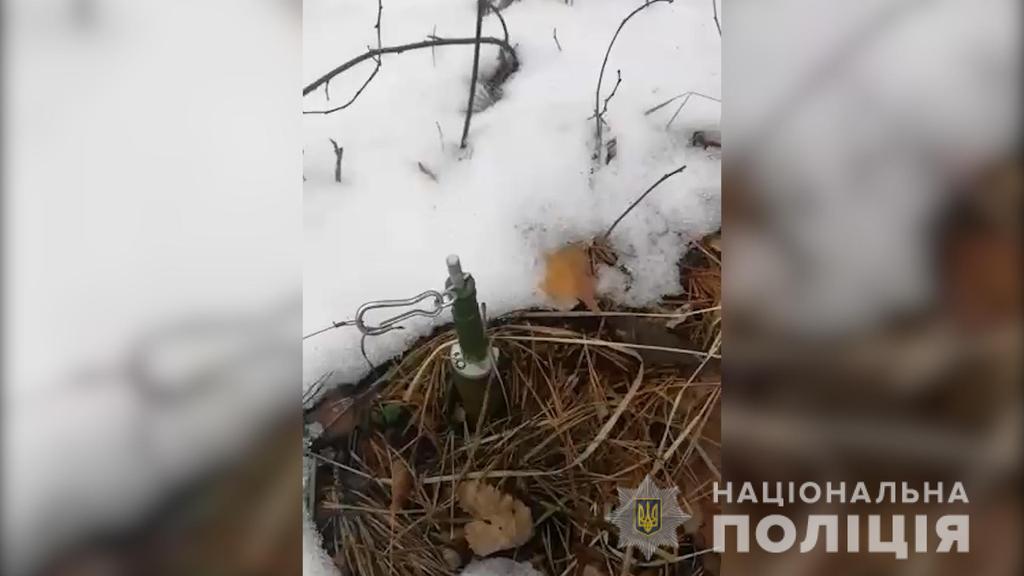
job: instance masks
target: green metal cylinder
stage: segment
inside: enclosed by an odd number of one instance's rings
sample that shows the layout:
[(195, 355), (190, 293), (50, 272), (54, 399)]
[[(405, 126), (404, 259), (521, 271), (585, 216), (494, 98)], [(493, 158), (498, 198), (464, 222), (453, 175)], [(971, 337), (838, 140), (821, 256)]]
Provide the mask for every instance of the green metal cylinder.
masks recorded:
[(503, 392), (499, 379), (495, 377), (498, 350), (490, 347), (476, 292), (475, 281), (471, 275), (463, 273), (457, 256), (451, 255), (448, 259), (449, 277), (445, 287), (454, 293), (452, 312), (458, 342), (451, 347), (450, 360), (453, 370), (452, 383), (457, 392), (470, 426), (475, 426), (484, 408), (485, 397), (487, 406), (485, 418), (498, 416), (506, 411)]
[(476, 293), (475, 282), (472, 276), (467, 274), (461, 288), (453, 288), (455, 295), (455, 299), (452, 306), (452, 312), (455, 328), (464, 358), (469, 362), (480, 363), (488, 360), (488, 344), (481, 315)]

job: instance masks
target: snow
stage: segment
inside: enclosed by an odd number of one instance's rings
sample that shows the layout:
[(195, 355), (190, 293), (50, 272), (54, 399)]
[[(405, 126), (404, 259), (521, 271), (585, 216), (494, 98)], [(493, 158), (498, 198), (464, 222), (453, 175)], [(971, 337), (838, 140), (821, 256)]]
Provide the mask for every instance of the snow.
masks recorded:
[[(624, 79), (607, 110), (610, 136), (617, 138), (618, 157), (591, 176), (594, 91), (605, 49), (619, 23), (636, 6), (613, 0), (594, 0), (569, 6), (554, 0), (522, 0), (503, 12), (522, 67), (506, 82), (502, 99), (473, 117), (468, 150), (458, 149), (472, 59), (472, 46), (449, 46), (385, 56), (379, 74), (350, 108), (330, 115), (304, 116), (304, 329), (307, 333), (351, 316), (364, 301), (404, 297), (443, 287), (446, 254), (459, 253), (465, 269), (473, 274), (491, 315), (546, 303), (539, 289), (544, 253), (572, 241), (586, 240), (604, 231), (618, 215), (659, 177), (685, 163), (689, 168), (657, 189), (615, 229), (612, 240), (634, 278), (628, 285), (621, 276), (601, 280), (605, 294), (624, 304), (643, 305), (679, 288), (675, 265), (689, 241), (719, 227), (720, 163), (716, 154), (685, 145), (693, 129), (718, 126), (719, 103), (693, 97), (668, 131), (664, 127), (675, 108), (672, 104), (646, 117), (643, 111), (675, 95), (691, 90), (714, 96), (720, 94), (720, 41), (707, 3), (656, 4), (634, 18), (620, 35), (608, 63), (601, 100), (612, 90), (618, 69)], [(309, 82), (375, 43), (376, 2), (365, 1), (311, 0), (304, 7), (304, 77)], [(381, 35), (384, 46), (420, 41), (433, 32), (444, 37), (473, 36), (475, 12), (474, 2), (384, 0)], [(304, 345), (304, 381), (308, 384), (332, 369), (334, 382), (353, 380), (366, 370), (355, 329), (342, 329), (310, 339)], [(331, 102), (321, 89), (304, 99), (306, 110), (324, 109), (346, 102), (374, 67), (369, 60), (330, 82)], [(367, 354), (374, 363), (391, 356), (429, 330), (430, 321), (409, 322), (406, 329), (366, 340)], [(343, 182), (335, 183), (332, 138), (344, 147)], [(497, 48), (482, 48), (482, 70), (494, 69)], [(499, 22), (490, 14), (484, 22), (484, 35), (502, 36)], [(418, 162), (438, 176), (435, 182), (419, 170)], [(556, 28), (562, 51), (552, 39)]]
[[(716, 153), (686, 145), (693, 130), (718, 127), (721, 106), (710, 99), (692, 98), (668, 130), (675, 103), (645, 117), (644, 111), (676, 95), (693, 90), (717, 98), (720, 94), (721, 45), (709, 2), (656, 3), (632, 19), (619, 36), (607, 64), (601, 100), (612, 91), (619, 70), (623, 81), (608, 106), (605, 140), (617, 139), (617, 158), (592, 173), (595, 88), (604, 53), (621, 20), (641, 2), (594, 0), (569, 5), (557, 0), (521, 0), (502, 11), (521, 67), (504, 85), (501, 99), (473, 116), (467, 150), (459, 148), (472, 62), (472, 46), (448, 46), (383, 56), (381, 70), (352, 106), (335, 114), (304, 116), (304, 334), (351, 317), (366, 301), (408, 297), (443, 286), (446, 254), (459, 253), (465, 270), (475, 276), (481, 300), (492, 317), (514, 309), (548, 305), (539, 289), (545, 252), (602, 234), (626, 207), (660, 177), (685, 163), (687, 170), (664, 183), (619, 224), (611, 239), (631, 277), (608, 273), (599, 279), (600, 294), (621, 304), (644, 305), (679, 289), (676, 264), (690, 241), (718, 228), (720, 220), (720, 159)], [(369, 0), (307, 0), (304, 5), (304, 78), (307, 83), (376, 44), (377, 3)], [(428, 36), (469, 37), (474, 33), (475, 3), (444, 0), (384, 0), (380, 34), (384, 47), (416, 42)], [(353, 382), (369, 369), (360, 351), (360, 333), (345, 327), (304, 341), (303, 387), (331, 371), (330, 383)], [(322, 88), (304, 99), (305, 110), (323, 110), (347, 102), (375, 67), (368, 60), (331, 81), (329, 102)], [(366, 353), (374, 363), (395, 355), (446, 316), (407, 322), (404, 329), (365, 340)], [(481, 48), (481, 74), (492, 72), (497, 64), (497, 47)], [(342, 183), (334, 182), (335, 155), (330, 138), (344, 148)], [(306, 574), (332, 574), (329, 562), (310, 557)], [(485, 18), (483, 36), (503, 36), (498, 19), (492, 13)], [(422, 172), (420, 163), (436, 176), (436, 181)]]

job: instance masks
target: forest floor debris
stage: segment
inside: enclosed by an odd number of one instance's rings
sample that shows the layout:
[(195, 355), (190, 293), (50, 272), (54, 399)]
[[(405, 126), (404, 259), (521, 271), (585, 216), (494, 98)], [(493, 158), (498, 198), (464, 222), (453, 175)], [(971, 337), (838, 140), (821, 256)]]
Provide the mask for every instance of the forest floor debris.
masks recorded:
[[(387, 369), (386, 382), (372, 400), (355, 402), (362, 389), (339, 389), (327, 394), (308, 416), (334, 433), (323, 435), (309, 447), (318, 462), (314, 518), (326, 550), (343, 574), (455, 574), (476, 556), (505, 557), (528, 563), (543, 574), (716, 574), (717, 558), (711, 553), (712, 483), (720, 477), (720, 449), (721, 269), (717, 235), (702, 240), (679, 264), (684, 292), (648, 310), (523, 311), (492, 320), (488, 335), (502, 353), (499, 373), (508, 413), (491, 416), (478, 427), (467, 421), (449, 385), (450, 367), (445, 353), (455, 338), (450, 327), (425, 338)], [(682, 510), (693, 516), (680, 535), (678, 550), (661, 550), (649, 561), (618, 545), (616, 530), (605, 518), (617, 502), (617, 487), (637, 486), (648, 473), (660, 485), (678, 485)], [(344, 406), (342, 418), (324, 406)]]

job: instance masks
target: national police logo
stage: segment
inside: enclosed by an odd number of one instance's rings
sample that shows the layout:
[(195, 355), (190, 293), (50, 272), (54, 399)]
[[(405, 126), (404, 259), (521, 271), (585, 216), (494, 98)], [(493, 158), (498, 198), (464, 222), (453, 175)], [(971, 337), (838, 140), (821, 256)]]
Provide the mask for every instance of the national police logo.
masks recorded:
[(639, 531), (645, 534), (650, 535), (658, 531), (661, 527), (661, 513), (660, 498), (637, 498), (635, 501), (636, 519), (635, 527)]
[(619, 547), (632, 546), (638, 548), (649, 560), (659, 546), (674, 548), (678, 545), (676, 529), (690, 517), (682, 512), (677, 501), (678, 487), (673, 487), (662, 489), (658, 488), (648, 475), (637, 489), (618, 488), (619, 505), (608, 518), (619, 529)]

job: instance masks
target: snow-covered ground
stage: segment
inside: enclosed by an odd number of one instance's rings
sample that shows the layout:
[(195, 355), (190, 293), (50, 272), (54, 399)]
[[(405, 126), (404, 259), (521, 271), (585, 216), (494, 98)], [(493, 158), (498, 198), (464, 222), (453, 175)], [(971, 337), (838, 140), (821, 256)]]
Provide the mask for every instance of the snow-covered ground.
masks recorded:
[[(616, 138), (617, 157), (592, 171), (595, 89), (605, 52), (622, 19), (643, 2), (588, 0), (568, 5), (560, 0), (519, 0), (502, 11), (521, 66), (504, 84), (501, 99), (473, 116), (466, 150), (459, 147), (471, 73), (473, 46), (446, 46), (383, 56), (381, 70), (352, 106), (329, 115), (304, 116), (304, 333), (312, 332), (334, 321), (350, 319), (363, 302), (404, 297), (443, 287), (446, 254), (459, 253), (465, 269), (473, 274), (490, 315), (547, 303), (540, 290), (545, 252), (601, 234), (629, 204), (660, 177), (684, 164), (688, 170), (661, 185), (616, 228), (611, 240), (632, 277), (606, 273), (598, 283), (601, 295), (623, 304), (644, 305), (679, 289), (677, 263), (690, 240), (715, 230), (720, 224), (720, 158), (716, 152), (687, 146), (693, 130), (719, 127), (720, 104), (707, 98), (692, 97), (670, 127), (666, 126), (681, 99), (651, 114), (643, 112), (670, 98), (689, 91), (720, 97), (721, 42), (709, 2), (657, 3), (634, 17), (621, 32), (608, 60), (601, 101), (614, 89), (618, 71), (623, 79), (608, 107), (605, 139)], [(308, 83), (376, 44), (377, 1), (369, 0), (307, 0), (304, 5), (304, 78)], [(476, 12), (472, 0), (383, 0), (380, 36), (384, 47), (422, 41), (428, 36), (473, 37)], [(355, 328), (341, 328), (304, 342), (304, 386), (333, 370), (332, 382), (353, 381), (367, 370)], [(375, 68), (368, 60), (330, 82), (330, 101), (322, 88), (304, 98), (305, 110), (321, 110), (346, 103)], [(367, 355), (376, 362), (395, 354), (430, 329), (431, 321), (423, 320), (366, 342)], [(321, 556), (307, 521), (307, 574), (332, 573), (331, 562)], [(487, 45), (481, 51), (482, 76), (496, 69), (498, 49)], [(344, 148), (341, 183), (334, 181), (335, 154), (331, 138)], [(498, 18), (486, 15), (483, 36), (503, 37)]]
[[(595, 87), (606, 48), (622, 19), (642, 2), (591, 0), (570, 5), (558, 0), (520, 0), (502, 11), (522, 66), (504, 85), (501, 100), (473, 116), (467, 150), (459, 148), (472, 61), (472, 46), (445, 46), (384, 56), (380, 72), (350, 108), (328, 115), (304, 116), (305, 229), (304, 326), (306, 333), (351, 316), (364, 301), (406, 297), (443, 286), (445, 255), (458, 252), (467, 271), (473, 273), (490, 314), (546, 303), (539, 288), (545, 251), (599, 234), (641, 193), (659, 177), (685, 163), (689, 168), (657, 189), (617, 227), (611, 239), (634, 278), (602, 277), (603, 294), (625, 304), (645, 304), (679, 288), (675, 265), (689, 240), (718, 228), (720, 216), (720, 162), (717, 154), (686, 145), (693, 129), (719, 126), (720, 103), (692, 97), (669, 130), (665, 127), (679, 101), (645, 117), (644, 111), (682, 92), (693, 91), (716, 97), (720, 94), (721, 45), (709, 2), (657, 3), (633, 18), (620, 34), (609, 59), (601, 100), (613, 89), (619, 70), (623, 81), (608, 106), (606, 137), (617, 138), (617, 158), (591, 176)], [(371, 0), (308, 0), (304, 6), (304, 77), (308, 83), (376, 44), (377, 3)], [(384, 0), (381, 24), (382, 45), (393, 46), (424, 40), (428, 36), (473, 37), (475, 2), (445, 0)], [(341, 329), (307, 340), (304, 346), (304, 379), (307, 384), (333, 369), (335, 381), (352, 380), (366, 370), (355, 329)], [(368, 60), (331, 81), (329, 102), (322, 88), (304, 98), (307, 111), (344, 104), (374, 69)], [(429, 329), (429, 321), (409, 322), (409, 329), (366, 340), (367, 353), (374, 362), (389, 357)], [(484, 46), (480, 59), (484, 75), (497, 65), (497, 47)], [(344, 149), (342, 183), (335, 183), (333, 137)], [(501, 37), (503, 32), (496, 16), (486, 15), (483, 35)]]

